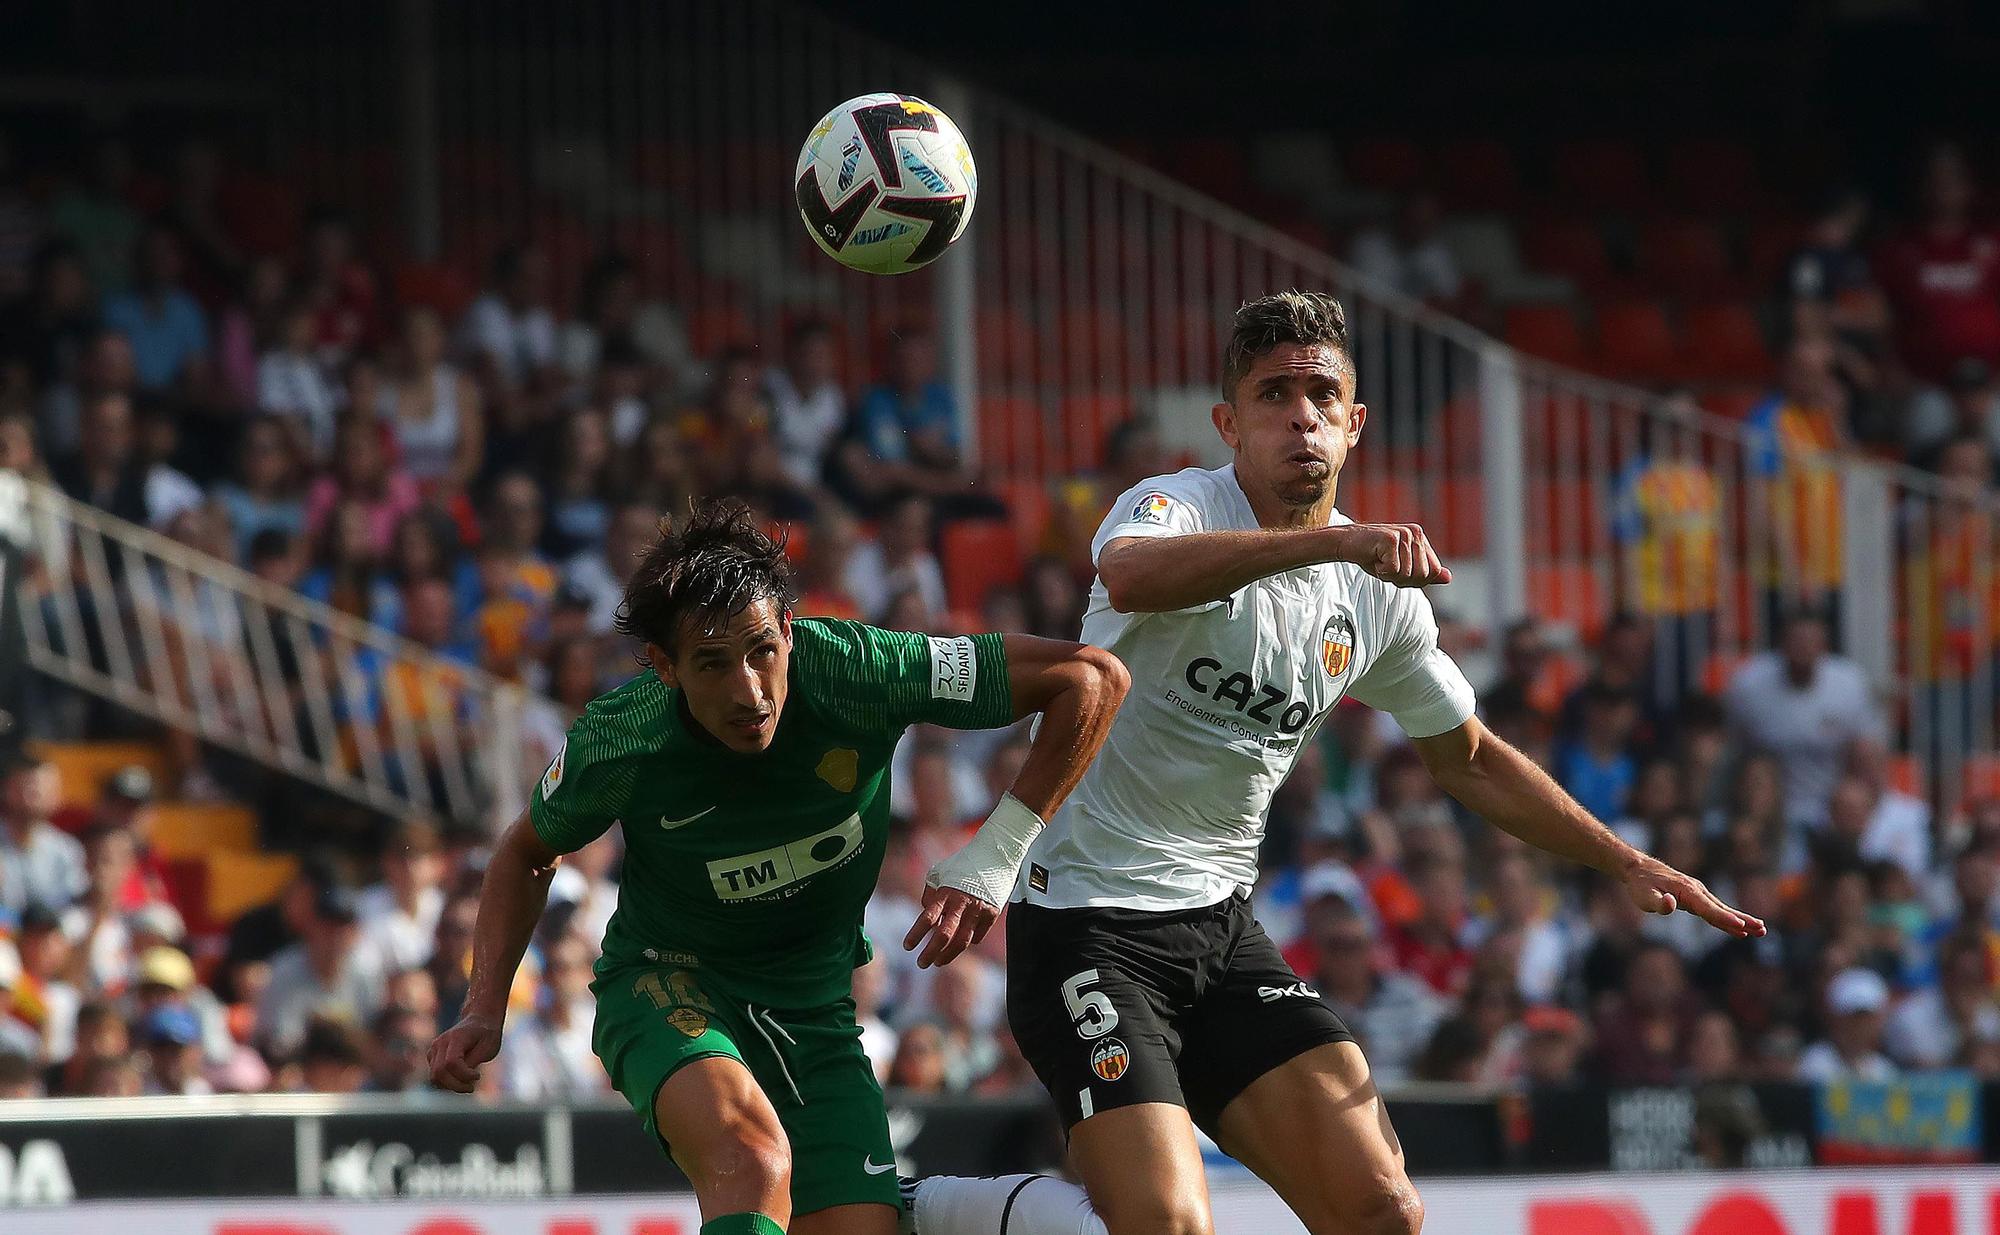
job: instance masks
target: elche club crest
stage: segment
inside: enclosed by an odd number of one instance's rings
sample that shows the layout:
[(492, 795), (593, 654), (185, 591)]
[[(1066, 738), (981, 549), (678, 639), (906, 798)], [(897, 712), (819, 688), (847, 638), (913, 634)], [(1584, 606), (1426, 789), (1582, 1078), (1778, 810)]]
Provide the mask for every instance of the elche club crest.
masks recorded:
[(1091, 1066), (1094, 1073), (1105, 1082), (1115, 1082), (1125, 1074), (1130, 1062), (1129, 1050), (1121, 1040), (1115, 1037), (1109, 1037), (1098, 1043), (1091, 1052)]
[(1347, 671), (1351, 662), (1355, 638), (1355, 629), (1351, 620), (1344, 613), (1336, 615), (1327, 622), (1323, 632), (1321, 653), (1322, 662), (1329, 676), (1338, 677)]

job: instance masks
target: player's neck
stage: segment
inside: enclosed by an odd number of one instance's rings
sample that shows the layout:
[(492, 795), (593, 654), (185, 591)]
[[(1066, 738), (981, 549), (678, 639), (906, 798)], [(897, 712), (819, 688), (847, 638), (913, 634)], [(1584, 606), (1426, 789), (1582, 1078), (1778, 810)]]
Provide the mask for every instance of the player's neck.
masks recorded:
[(1308, 506), (1293, 506), (1282, 502), (1268, 493), (1254, 493), (1246, 486), (1243, 490), (1260, 527), (1270, 530), (1289, 530), (1327, 527), (1331, 522), (1334, 506), (1334, 493), (1331, 487), (1323, 497)]

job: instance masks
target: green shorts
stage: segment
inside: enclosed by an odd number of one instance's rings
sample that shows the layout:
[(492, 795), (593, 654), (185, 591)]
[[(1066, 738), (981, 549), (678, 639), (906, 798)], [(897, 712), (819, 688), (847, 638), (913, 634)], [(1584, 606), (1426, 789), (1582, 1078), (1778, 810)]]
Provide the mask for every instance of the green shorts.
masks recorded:
[(667, 1144), (655, 1122), (654, 1099), (662, 1084), (684, 1064), (707, 1057), (727, 1057), (744, 1063), (773, 1106), (789, 1139), (792, 1163), (791, 1199), (794, 1213), (805, 1214), (842, 1204), (871, 1203), (899, 1206), (899, 1185), (883, 1093), (862, 1047), (852, 999), (814, 1009), (775, 1009), (731, 999), (702, 985), (694, 971), (642, 965), (621, 967), (600, 973), (591, 986), (597, 1002), (592, 1046), (614, 1083), (663, 1147)]

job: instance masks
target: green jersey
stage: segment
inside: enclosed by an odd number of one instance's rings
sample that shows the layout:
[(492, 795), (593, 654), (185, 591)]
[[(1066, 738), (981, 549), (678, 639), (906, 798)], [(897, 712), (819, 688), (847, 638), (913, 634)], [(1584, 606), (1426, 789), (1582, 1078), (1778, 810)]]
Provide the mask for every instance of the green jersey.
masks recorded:
[(1013, 718), (1007, 669), (999, 635), (946, 638), (886, 631), (849, 621), (795, 619), (787, 698), (771, 746), (756, 755), (732, 752), (692, 721), (678, 692), (649, 672), (594, 700), (575, 723), (531, 798), (530, 817), (538, 836), (557, 852), (574, 852), (622, 820), (626, 848), (617, 909), (607, 928), (600, 973), (627, 964), (666, 964), (697, 971), (703, 984), (739, 999), (788, 1009), (834, 1003), (850, 994), (852, 970), (870, 955), (860, 922), (883, 862), (889, 827), (889, 761), (899, 737), (912, 724), (929, 723), (963, 729), (1000, 727)]

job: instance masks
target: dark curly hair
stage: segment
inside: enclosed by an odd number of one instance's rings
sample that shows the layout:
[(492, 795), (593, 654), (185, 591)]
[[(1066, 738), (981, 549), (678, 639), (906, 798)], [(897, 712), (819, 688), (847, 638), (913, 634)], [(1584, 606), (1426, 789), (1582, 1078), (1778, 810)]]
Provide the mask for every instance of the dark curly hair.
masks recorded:
[(1283, 344), (1324, 345), (1332, 347), (1351, 372), (1353, 367), (1346, 313), (1338, 301), (1325, 293), (1288, 290), (1243, 302), (1235, 313), (1232, 331), (1223, 355), (1222, 392), (1225, 400), (1233, 403), (1237, 387), (1256, 358)]
[[(773, 539), (760, 528), (746, 505), (738, 501), (705, 500), (695, 503), (687, 519), (677, 530), (670, 519), (661, 520), (658, 539), (643, 555), (626, 588), (614, 622), (619, 633), (674, 654), (683, 625), (692, 618), (700, 630), (717, 630), (756, 601), (770, 599), (788, 613), (796, 601), (793, 573), (785, 552), (785, 538)], [(652, 664), (642, 653), (641, 663)]]

